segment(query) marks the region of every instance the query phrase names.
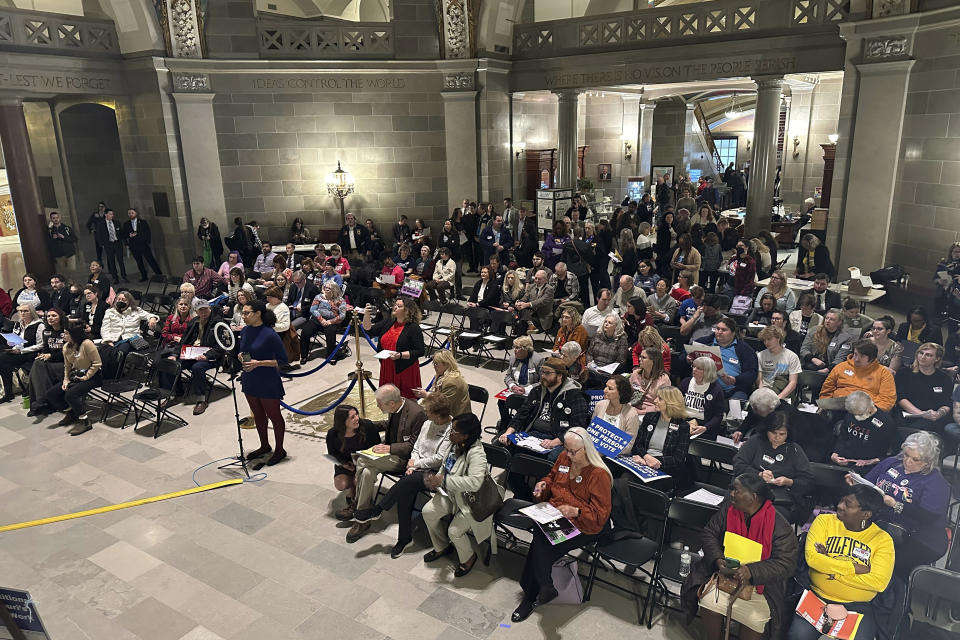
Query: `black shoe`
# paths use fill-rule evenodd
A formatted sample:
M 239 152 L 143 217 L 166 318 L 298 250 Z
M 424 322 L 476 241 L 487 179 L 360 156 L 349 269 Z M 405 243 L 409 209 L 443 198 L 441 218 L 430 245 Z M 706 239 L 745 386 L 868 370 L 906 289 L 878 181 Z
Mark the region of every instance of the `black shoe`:
M 531 615 L 535 607 L 535 601 L 525 596 L 523 600 L 511 615 L 511 622 L 518 623 L 524 621 Z
M 0 397 L 0 404 L 13 401 L 15 396 L 11 395 L 5 395 L 2 397 Z
M 423 559 L 425 563 L 429 563 L 434 561 L 441 557 L 451 554 L 454 550 L 453 544 L 449 544 L 445 549 L 439 552 L 433 549 L 424 555 Z
M 307 364 L 308 359 L 304 357 L 300 359 L 300 365 L 302 366 Z
M 266 463 L 267 466 L 272 466 L 280 462 L 285 459 L 287 455 L 286 451 L 281 449 L 277 451 L 270 457 Z
M 361 523 L 370 522 L 380 518 L 383 510 L 379 505 L 375 505 L 369 508 L 357 510 L 354 514 L 353 521 Z
M 92 424 L 88 418 L 83 418 L 78 421 L 77 424 L 68 431 L 69 435 L 74 436 L 80 435 L 92 429 Z
M 141 277 L 139 281 L 141 283 L 147 282 L 148 280 L 148 278 L 144 276 L 145 277 Z
M 56 426 L 61 427 L 70 425 L 77 421 L 77 417 L 71 412 L 68 412 L 62 419 L 58 421 Z
M 403 542 L 398 542 L 393 546 L 391 550 L 390 555 L 392 559 L 396 559 L 400 557 L 403 553 L 406 547 L 411 544 L 412 541 L 407 541 Z
M 555 588 L 551 588 L 547 593 L 542 588 L 540 593 L 535 600 L 534 607 L 536 607 L 547 604 L 553 600 L 558 597 L 558 592 Z
M 476 563 L 478 557 L 476 553 L 474 553 L 470 560 L 465 563 L 458 563 L 455 569 L 454 573 L 454 577 L 462 577 L 468 574 L 472 569 Z
M 262 456 L 272 451 L 272 448 L 268 445 L 259 448 L 251 452 L 246 455 L 247 460 L 251 460 Z

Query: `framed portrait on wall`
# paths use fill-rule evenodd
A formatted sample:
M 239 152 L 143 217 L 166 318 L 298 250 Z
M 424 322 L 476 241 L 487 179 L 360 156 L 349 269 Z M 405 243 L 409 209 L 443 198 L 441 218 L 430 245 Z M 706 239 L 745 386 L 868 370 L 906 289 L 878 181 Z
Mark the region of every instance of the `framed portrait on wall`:
M 612 180 L 612 163 L 599 163 L 598 166 L 598 180 L 602 182 L 603 181 L 608 181 Z
M 657 183 L 657 179 L 669 176 L 672 184 L 674 177 L 674 165 L 653 165 L 651 172 L 651 189 L 653 189 Z

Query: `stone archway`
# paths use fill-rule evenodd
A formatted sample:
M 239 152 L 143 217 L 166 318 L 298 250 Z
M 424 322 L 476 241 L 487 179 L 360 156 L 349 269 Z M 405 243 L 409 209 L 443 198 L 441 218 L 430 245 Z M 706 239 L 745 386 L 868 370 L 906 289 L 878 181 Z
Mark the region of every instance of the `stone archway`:
M 71 186 L 74 206 L 77 213 L 77 232 L 80 239 L 80 259 L 90 260 L 96 256 L 92 238 L 83 227 L 90 214 L 101 200 L 114 210 L 118 220 L 125 220 L 125 212 L 130 203 L 115 111 L 108 106 L 97 103 L 80 103 L 67 107 L 58 113 L 66 162 L 65 177 Z

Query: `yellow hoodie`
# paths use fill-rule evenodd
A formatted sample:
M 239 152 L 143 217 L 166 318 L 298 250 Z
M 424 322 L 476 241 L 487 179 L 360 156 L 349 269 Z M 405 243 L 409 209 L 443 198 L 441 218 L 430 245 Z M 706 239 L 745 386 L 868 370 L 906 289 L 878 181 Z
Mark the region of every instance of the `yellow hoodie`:
M 893 541 L 887 533 L 874 524 L 859 532 L 848 530 L 835 514 L 822 514 L 814 520 L 807 535 L 805 554 L 813 590 L 822 597 L 837 602 L 868 602 L 885 589 L 892 575 L 895 557 Z M 854 564 L 869 566 L 870 572 L 862 574 L 855 574 Z M 814 546 L 818 543 L 824 544 L 827 551 L 826 555 L 819 553 Z
M 821 389 L 820 398 L 845 397 L 858 390 L 866 392 L 871 398 L 876 406 L 884 411 L 890 411 L 897 399 L 895 380 L 889 369 L 875 361 L 864 367 L 858 368 L 853 365 L 853 356 L 849 355 L 846 361 L 835 366 L 829 373 Z

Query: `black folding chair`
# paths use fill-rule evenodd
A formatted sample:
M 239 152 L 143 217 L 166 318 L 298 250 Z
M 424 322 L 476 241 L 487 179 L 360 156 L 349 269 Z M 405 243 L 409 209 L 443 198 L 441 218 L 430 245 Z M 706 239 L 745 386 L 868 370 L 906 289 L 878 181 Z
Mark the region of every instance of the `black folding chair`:
M 798 376 L 797 390 L 796 394 L 799 402 L 804 402 L 815 403 L 819 397 L 821 389 L 827 375 L 816 371 L 811 371 L 803 370 Z
M 703 529 L 719 508 L 683 498 L 675 498 L 670 504 L 667 520 L 668 531 L 653 571 L 652 601 L 647 623 L 648 629 L 652 628 L 653 606 L 659 604 L 666 609 L 679 610 L 669 604 L 671 596 L 677 598 L 678 594 L 671 592 L 667 586 L 666 581 L 683 584 L 684 578 L 680 573 L 682 546 L 687 546 L 691 555 L 691 566 L 700 560 L 698 552 L 701 547 L 699 542 Z M 673 548 L 669 543 L 676 539 L 680 543 L 681 549 Z
M 495 514 L 493 519 L 495 532 L 500 531 L 508 537 L 511 546 L 517 545 L 519 541 L 510 528 L 528 531 L 536 524 L 523 514 L 519 513 L 519 509 L 529 504 L 527 501 L 511 498 L 506 500 L 500 510 Z M 554 465 L 547 459 L 524 454 L 516 454 L 511 457 L 508 474 L 517 474 L 524 477 L 531 486 L 549 474 Z M 492 553 L 496 552 L 496 534 L 490 538 L 494 546 Z
M 174 396 L 175 383 L 180 378 L 182 370 L 180 361 L 158 358 L 155 363 L 152 374 L 146 388 L 134 394 L 134 399 L 140 402 L 142 407 L 140 415 L 148 411 L 156 413 L 153 437 L 158 438 L 161 424 L 168 419 L 182 426 L 186 426 L 188 422 L 184 419 L 169 411 L 168 405 Z M 161 376 L 175 381 L 171 388 L 165 388 L 161 383 Z M 140 420 L 139 415 L 134 430 L 138 429 Z
M 909 578 L 906 597 L 908 620 L 908 632 L 906 638 L 930 638 L 941 637 L 933 634 L 939 629 L 943 638 L 956 637 L 951 618 L 951 611 L 960 605 L 960 573 L 927 565 L 914 568 Z
M 841 497 L 847 493 L 849 486 L 844 479 L 851 469 L 834 465 L 811 462 L 810 467 L 815 482 L 814 497 L 817 506 L 830 508 L 834 508 Z
M 482 405 L 481 412 L 479 415 L 480 422 L 482 423 L 489 397 L 489 392 L 485 387 L 481 387 L 476 385 L 468 384 L 468 392 L 471 402 L 477 402 Z
M 733 459 L 738 451 L 736 447 L 699 437 L 689 442 L 688 455 L 708 460 L 710 464 L 706 465 L 708 482 L 715 484 L 713 476 L 718 476 L 721 480 L 719 484 L 729 484 L 733 476 Z M 701 465 L 697 471 L 703 470 L 705 466 Z
M 153 363 L 147 355 L 139 352 L 131 351 L 123 356 L 119 369 L 119 377 L 115 380 L 106 380 L 100 388 L 91 390 L 90 396 L 100 401 L 102 405 L 102 410 L 100 422 L 105 422 L 108 416 L 112 412 L 118 415 L 123 414 L 121 429 L 125 428 L 131 411 L 139 422 L 140 406 L 135 396 L 137 392 L 148 382 L 152 374 Z
M 498 444 L 488 443 L 482 443 L 490 472 L 495 468 L 508 470 L 511 462 L 512 455 L 508 449 Z
M 584 601 L 589 601 L 595 580 L 629 593 L 635 598 L 638 616 L 638 624 L 643 624 L 653 592 L 653 573 L 642 566 L 654 559 L 654 566 L 660 556 L 667 530 L 667 518 L 670 502 L 669 496 L 664 492 L 633 482 L 627 482 L 627 489 L 630 493 L 630 498 L 638 516 L 642 517 L 648 531 L 655 527 L 658 533 L 652 538 L 639 532 L 617 529 L 615 523 L 611 541 L 599 544 L 593 558 L 584 594 Z M 648 577 L 647 581 L 639 580 L 647 585 L 647 593 L 641 610 L 640 595 L 617 584 L 597 577 L 597 570 L 602 560 L 609 570 L 627 576 L 627 572 L 618 570 L 614 562 L 634 568 Z

